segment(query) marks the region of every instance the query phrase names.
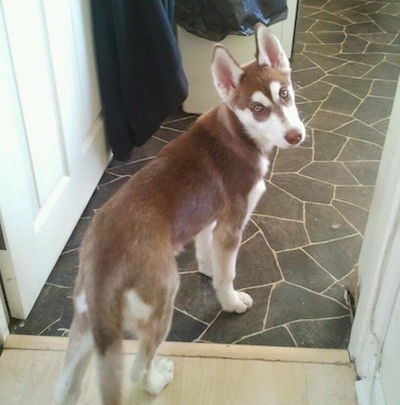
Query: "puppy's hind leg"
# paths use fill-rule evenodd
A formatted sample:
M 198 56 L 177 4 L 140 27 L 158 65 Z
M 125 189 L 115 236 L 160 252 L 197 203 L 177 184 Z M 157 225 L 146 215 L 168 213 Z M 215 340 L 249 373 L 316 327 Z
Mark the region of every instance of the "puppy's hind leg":
M 54 403 L 58 405 L 71 405 L 76 403 L 79 397 L 80 393 L 81 384 L 93 351 L 93 341 L 92 334 L 89 328 L 89 320 L 86 312 L 81 312 L 76 309 L 70 331 L 69 338 L 69 343 L 63 368 L 56 385 L 54 396 Z
M 103 405 L 120 405 L 122 401 L 122 374 L 123 370 L 122 341 L 122 335 L 106 344 L 100 351 L 98 347 L 96 351 L 97 368 L 100 386 L 101 397 Z
M 155 298 L 152 304 L 152 313 L 146 321 L 139 321 L 136 328 L 137 334 L 139 338 L 139 348 L 132 367 L 130 376 L 132 382 L 138 383 L 141 388 L 154 395 L 158 395 L 173 379 L 173 362 L 168 359 L 155 360 L 156 353 L 159 346 L 165 339 L 169 331 L 173 313 L 173 305 L 179 282 L 177 270 L 174 266 L 165 277 L 170 278 L 161 282 L 154 294 Z

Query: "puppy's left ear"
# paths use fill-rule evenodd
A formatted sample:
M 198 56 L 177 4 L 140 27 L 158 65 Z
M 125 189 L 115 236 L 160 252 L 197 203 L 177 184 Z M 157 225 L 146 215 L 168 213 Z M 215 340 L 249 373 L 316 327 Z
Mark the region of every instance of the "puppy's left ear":
M 290 64 L 288 59 L 279 41 L 276 37 L 267 27 L 260 23 L 255 26 L 256 46 L 256 57 L 257 63 L 261 66 L 269 66 L 286 72 L 290 72 Z
M 226 101 L 228 97 L 232 94 L 232 91 L 238 87 L 241 78 L 244 72 L 236 61 L 231 56 L 227 50 L 221 45 L 217 44 L 214 48 L 213 58 L 211 68 L 215 88 L 223 101 Z

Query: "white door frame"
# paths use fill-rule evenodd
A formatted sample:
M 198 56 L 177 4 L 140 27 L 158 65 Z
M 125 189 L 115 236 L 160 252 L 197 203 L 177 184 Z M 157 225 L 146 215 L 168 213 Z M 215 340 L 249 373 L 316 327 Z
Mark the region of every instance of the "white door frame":
M 391 118 L 383 151 L 367 226 L 359 260 L 360 298 L 351 335 L 349 350 L 355 362 L 357 372 L 361 380 L 356 383 L 357 396 L 360 404 L 383 403 L 382 390 L 379 377 L 379 370 L 381 355 L 385 339 L 391 320 L 396 297 L 400 289 L 400 222 L 400 183 L 399 179 L 400 163 L 400 81 L 397 87 Z

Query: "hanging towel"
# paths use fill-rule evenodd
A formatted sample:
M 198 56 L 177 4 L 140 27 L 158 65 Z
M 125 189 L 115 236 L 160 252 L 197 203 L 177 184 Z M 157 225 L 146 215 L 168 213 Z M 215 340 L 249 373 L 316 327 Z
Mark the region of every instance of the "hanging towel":
M 107 136 L 116 160 L 129 160 L 134 146 L 142 146 L 160 126 L 166 117 L 178 109 L 187 96 L 188 85 L 181 63 L 181 59 L 173 27 L 175 0 L 92 0 L 91 4 L 98 73 Z

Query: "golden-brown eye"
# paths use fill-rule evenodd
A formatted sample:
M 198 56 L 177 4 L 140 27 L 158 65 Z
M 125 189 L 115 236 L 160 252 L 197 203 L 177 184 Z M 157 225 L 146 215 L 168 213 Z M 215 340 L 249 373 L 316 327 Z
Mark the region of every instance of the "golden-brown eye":
M 281 88 L 279 94 L 280 98 L 284 100 L 288 98 L 289 97 L 289 93 L 288 89 L 284 88 Z
M 254 103 L 251 107 L 252 112 L 256 113 L 257 114 L 262 113 L 265 109 L 264 105 L 263 105 L 259 103 Z

